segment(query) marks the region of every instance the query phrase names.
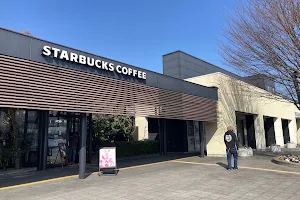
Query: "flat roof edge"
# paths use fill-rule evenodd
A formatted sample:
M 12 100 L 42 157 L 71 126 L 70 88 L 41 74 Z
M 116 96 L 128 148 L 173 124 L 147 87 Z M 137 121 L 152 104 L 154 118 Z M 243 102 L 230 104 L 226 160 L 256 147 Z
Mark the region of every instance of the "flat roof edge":
M 32 36 L 24 34 L 23 33 L 12 30 L 6 28 L 0 27 L 0 31 L 9 32 L 10 34 L 14 34 L 19 35 L 25 38 L 29 38 L 30 39 L 47 43 L 59 46 L 63 48 L 64 48 L 77 51 L 83 53 L 88 54 L 92 56 L 99 57 L 116 62 L 126 65 L 131 66 L 137 69 L 143 70 L 147 72 L 155 74 L 160 76 L 164 76 L 183 83 L 195 85 L 200 88 L 204 88 L 214 90 L 214 88 L 212 87 L 208 87 L 203 85 L 192 83 L 188 81 L 170 76 L 160 73 L 146 69 L 139 67 L 126 63 L 122 62 L 109 58 L 98 55 L 71 47 L 53 42 L 42 39 Z M 197 94 L 196 96 L 198 96 Z

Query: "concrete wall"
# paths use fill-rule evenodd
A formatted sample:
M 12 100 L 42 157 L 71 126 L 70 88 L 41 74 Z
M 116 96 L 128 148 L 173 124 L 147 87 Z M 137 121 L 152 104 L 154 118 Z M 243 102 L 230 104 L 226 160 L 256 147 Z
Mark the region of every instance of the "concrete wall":
M 148 119 L 145 117 L 135 117 L 135 126 L 136 128 L 134 139 L 139 141 L 140 140 L 145 140 L 149 138 L 148 127 Z
M 297 129 L 297 144 L 300 144 L 300 119 L 298 118 L 296 119 Z
M 169 76 L 181 79 L 186 79 L 205 75 L 219 72 L 240 80 L 244 81 L 250 84 L 263 89 L 267 91 L 269 88 L 275 88 L 275 84 L 274 81 L 268 80 L 262 75 L 257 75 L 246 77 L 242 77 L 228 71 L 198 58 L 181 51 L 176 51 L 168 54 L 163 55 L 163 73 Z
M 219 67 L 204 61 L 181 51 L 178 51 L 163 55 L 163 73 L 166 75 L 181 79 L 185 79 L 189 78 L 208 74 L 217 72 L 221 72 L 223 73 L 239 79 L 242 78 L 237 75 L 230 72 Z
M 254 120 L 256 143 L 257 149 L 262 149 L 266 148 L 265 138 L 264 123 L 263 117 L 265 116 L 290 120 L 289 126 L 290 134 L 290 140 L 293 142 L 297 142 L 297 136 L 296 132 L 297 128 L 295 116 L 295 106 L 291 103 L 266 91 L 221 73 L 215 73 L 207 75 L 191 78 L 186 80 L 191 82 L 208 86 L 213 86 L 218 87 L 218 94 L 219 98 L 218 105 L 218 121 L 214 128 L 210 126 L 206 130 L 208 136 L 207 143 L 207 152 L 209 156 L 221 155 L 225 156 L 225 146 L 223 140 L 223 135 L 228 125 L 236 127 L 236 112 L 246 113 L 254 115 Z M 276 135 L 278 139 L 277 143 L 282 145 L 282 135 L 278 129 Z M 275 125 L 279 128 L 280 127 L 279 120 Z
M 274 118 L 274 125 L 275 133 L 276 143 L 282 147 L 284 147 L 283 129 L 282 128 L 282 119 L 278 117 L 279 118 Z

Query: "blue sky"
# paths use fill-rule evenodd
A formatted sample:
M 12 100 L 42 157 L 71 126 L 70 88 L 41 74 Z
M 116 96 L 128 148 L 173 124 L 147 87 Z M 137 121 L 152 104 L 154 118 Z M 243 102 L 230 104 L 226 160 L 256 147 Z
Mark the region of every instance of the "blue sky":
M 221 40 L 222 26 L 225 26 L 224 15 L 231 11 L 231 6 L 230 1 L 226 0 L 93 0 L 80 1 L 81 3 L 69 0 L 60 1 L 56 0 L 48 1 L 22 1 L 10 0 L 1 3 L 0 22 L 0 27 L 11 28 L 17 31 L 26 29 L 35 36 L 49 41 L 61 44 L 109 58 L 158 72 L 162 73 L 162 55 L 173 51 L 180 50 L 226 69 L 221 63 L 221 58 L 218 54 L 218 40 Z

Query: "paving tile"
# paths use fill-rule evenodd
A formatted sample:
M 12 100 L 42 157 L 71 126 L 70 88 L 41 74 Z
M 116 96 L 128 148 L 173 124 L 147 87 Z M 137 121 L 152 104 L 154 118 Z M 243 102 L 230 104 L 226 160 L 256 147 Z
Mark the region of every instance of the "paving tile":
M 8 190 L 0 191 L 0 199 L 4 198 L 12 200 L 38 200 L 43 199 L 60 200 L 69 199 L 73 200 L 82 199 L 94 200 L 99 199 L 125 200 L 144 199 L 164 199 L 168 200 L 185 199 L 203 199 L 207 200 L 214 199 L 230 200 L 237 199 L 263 199 L 261 200 L 270 199 L 286 199 L 299 197 L 300 181 L 298 175 L 282 174 L 271 172 L 252 170 L 242 170 L 232 173 L 215 166 L 196 165 L 177 163 L 166 163 L 122 171 L 116 176 L 104 176 L 100 178 L 96 175 L 91 175 L 86 180 L 70 179 L 36 185 Z M 245 159 L 241 159 L 240 165 L 265 168 L 270 166 L 270 160 L 266 158 L 250 158 L 249 160 Z M 206 163 L 216 163 L 225 158 L 205 158 Z M 200 158 L 187 158 L 186 161 L 199 162 Z M 272 165 L 272 170 L 277 168 Z

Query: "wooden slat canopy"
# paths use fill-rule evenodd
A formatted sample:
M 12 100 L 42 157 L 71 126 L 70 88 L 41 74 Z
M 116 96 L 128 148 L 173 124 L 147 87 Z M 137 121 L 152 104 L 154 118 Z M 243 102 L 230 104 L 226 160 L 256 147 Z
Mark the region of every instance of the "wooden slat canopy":
M 191 120 L 204 121 L 217 121 L 217 101 L 210 99 L 152 87 L 89 73 L 83 71 L 54 66 L 12 57 L 0 55 L 0 107 L 8 107 L 43 110 L 52 110 L 74 112 L 126 115 L 162 118 Z

